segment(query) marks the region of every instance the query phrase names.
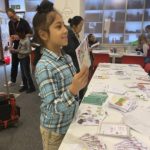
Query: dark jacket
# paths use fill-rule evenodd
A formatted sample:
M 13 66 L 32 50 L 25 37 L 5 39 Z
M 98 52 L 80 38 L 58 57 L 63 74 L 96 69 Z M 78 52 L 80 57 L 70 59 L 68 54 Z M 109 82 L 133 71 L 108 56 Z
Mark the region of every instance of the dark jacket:
M 76 52 L 75 51 L 76 49 L 79 45 L 80 44 L 76 36 L 75 35 L 75 34 L 70 27 L 69 29 L 68 27 L 68 45 L 64 47 L 63 46 L 63 51 L 67 54 L 71 56 L 72 60 L 77 71 L 78 73 L 80 69 L 79 70 L 79 65 L 77 59 Z
M 30 26 L 28 22 L 24 19 L 20 18 L 20 20 L 16 22 L 14 22 L 10 20 L 8 26 L 9 24 L 9 34 L 12 35 L 16 35 L 18 30 L 20 31 L 21 30 L 25 32 L 25 34 L 32 34 L 32 31 Z M 19 45 L 19 40 L 16 40 L 12 43 L 14 43 L 14 48 L 17 49 Z

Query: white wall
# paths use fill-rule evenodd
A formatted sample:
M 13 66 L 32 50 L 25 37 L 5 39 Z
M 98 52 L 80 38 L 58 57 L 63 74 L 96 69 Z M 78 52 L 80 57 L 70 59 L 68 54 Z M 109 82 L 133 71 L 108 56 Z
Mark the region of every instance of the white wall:
M 54 5 L 57 10 L 63 15 L 63 20 L 64 18 L 65 23 L 68 23 L 68 19 L 74 17 L 72 16 L 80 15 L 80 16 L 84 17 L 83 14 L 84 10 L 83 9 L 83 4 L 84 0 L 62 0 L 64 1 L 60 0 L 55 0 Z
M 84 19 L 84 0 L 55 0 L 54 5 L 57 10 L 62 14 L 65 24 L 68 25 L 68 19 L 73 17 L 77 15 L 79 15 L 83 17 Z M 82 29 L 82 33 L 79 35 L 81 35 L 81 39 L 83 39 L 83 35 L 84 31 Z M 84 27 L 83 28 L 84 30 Z
M 0 0 L 0 11 L 5 11 L 5 0 Z
M 25 0 L 9 0 L 9 7 L 19 5 L 20 7 L 20 9 L 16 8 L 12 8 L 15 9 L 16 12 L 23 11 L 25 11 L 26 10 L 25 5 Z

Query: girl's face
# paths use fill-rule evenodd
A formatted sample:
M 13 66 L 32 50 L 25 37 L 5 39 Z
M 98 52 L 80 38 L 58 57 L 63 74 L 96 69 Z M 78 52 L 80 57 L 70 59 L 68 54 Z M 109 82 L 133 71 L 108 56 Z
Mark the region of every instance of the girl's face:
M 46 44 L 49 49 L 59 51 L 62 46 L 66 46 L 68 43 L 68 31 L 65 26 L 62 18 L 59 14 L 56 14 L 55 20 L 54 21 L 49 27 L 49 33 L 48 38 L 46 42 Z
M 74 30 L 76 33 L 80 33 L 82 29 L 83 25 L 83 19 L 77 26 L 73 26 Z

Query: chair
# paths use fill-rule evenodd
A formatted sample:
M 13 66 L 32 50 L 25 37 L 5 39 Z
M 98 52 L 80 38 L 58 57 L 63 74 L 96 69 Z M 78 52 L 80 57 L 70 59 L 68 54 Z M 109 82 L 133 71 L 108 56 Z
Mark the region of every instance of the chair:
M 93 62 L 93 66 L 94 70 L 95 70 L 99 63 L 109 63 L 110 61 L 110 59 L 109 54 L 103 53 L 93 53 L 93 60 L 94 58 Z
M 142 66 L 144 69 L 144 64 L 145 66 L 144 61 L 144 57 L 140 56 L 132 56 L 124 55 L 121 59 L 121 63 L 126 64 L 138 64 Z

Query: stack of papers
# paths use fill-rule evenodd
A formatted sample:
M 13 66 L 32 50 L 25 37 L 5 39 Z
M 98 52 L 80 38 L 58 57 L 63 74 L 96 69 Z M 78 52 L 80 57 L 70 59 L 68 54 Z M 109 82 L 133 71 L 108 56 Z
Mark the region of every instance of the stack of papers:
M 126 88 L 118 86 L 109 86 L 108 91 L 108 92 L 116 94 L 121 94 L 122 95 L 126 93 Z
M 129 137 L 129 127 L 124 124 L 119 124 L 107 123 L 103 123 L 101 127 L 100 134 L 101 134 L 109 136 L 124 137 Z
M 102 106 L 102 105 L 106 100 L 108 96 L 107 93 L 103 92 L 94 92 L 92 93 L 86 97 L 85 96 L 82 102 L 85 103 L 97 105 Z
M 137 104 L 135 100 L 133 99 L 128 98 L 130 97 L 121 96 L 123 97 L 115 95 L 110 99 L 109 104 L 111 107 L 115 108 L 124 112 L 129 112 L 133 110 L 137 107 Z
M 146 107 L 138 107 L 136 110 L 129 113 L 124 114 L 124 120 L 125 124 L 129 126 L 135 130 L 139 131 L 139 132 L 148 136 L 150 136 L 150 118 L 149 120 L 150 112 L 150 106 Z
M 136 83 L 126 83 L 125 86 L 129 88 L 137 88 L 138 86 L 138 84 Z
M 78 112 L 77 119 L 77 123 L 81 125 L 92 126 L 98 126 L 103 119 L 104 119 L 106 115 L 105 110 L 98 106 L 94 105 L 91 106 L 87 104 L 82 105 L 82 108 L 80 108 L 80 111 Z
M 144 144 L 138 141 L 136 138 L 132 137 L 131 139 L 126 139 L 121 142 L 118 143 L 114 146 L 115 150 L 150 150 L 145 146 L 144 145 Z
M 88 132 L 87 134 L 84 134 L 81 138 L 80 136 L 80 140 L 82 140 L 85 144 L 86 142 L 87 147 L 88 145 L 88 150 L 106 150 L 107 148 L 105 144 L 100 140 L 98 136 L 94 135 L 90 135 Z

